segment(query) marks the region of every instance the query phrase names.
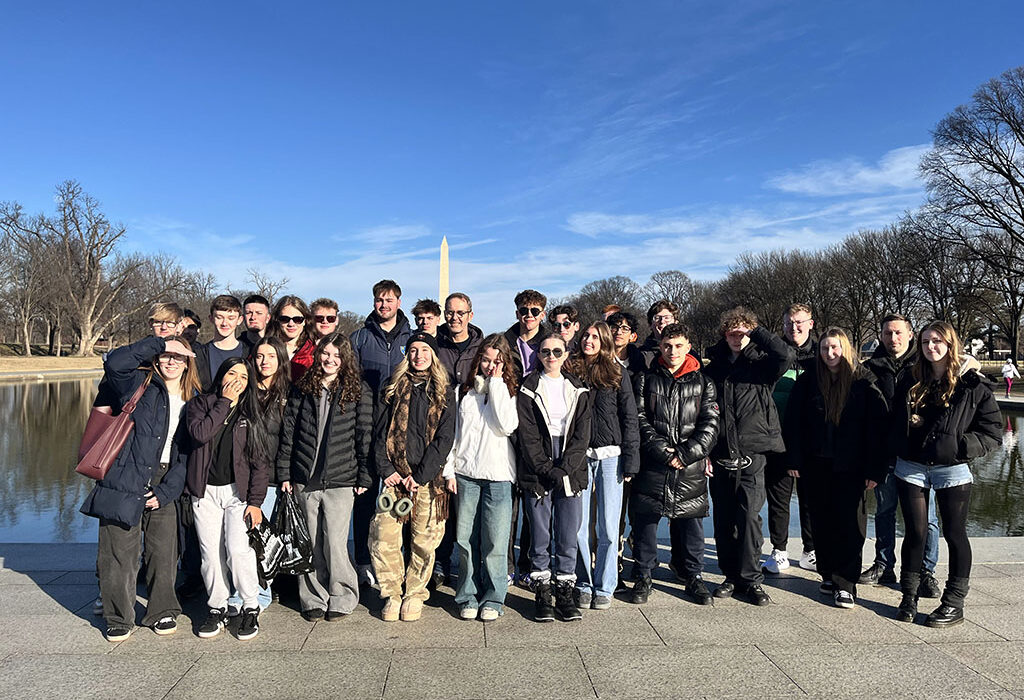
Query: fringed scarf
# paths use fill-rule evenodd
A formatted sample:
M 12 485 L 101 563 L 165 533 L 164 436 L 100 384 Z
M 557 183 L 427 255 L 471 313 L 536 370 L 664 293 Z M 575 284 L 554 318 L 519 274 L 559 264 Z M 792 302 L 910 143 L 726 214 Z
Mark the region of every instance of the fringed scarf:
M 392 397 L 393 411 L 386 440 L 386 449 L 388 457 L 398 473 L 403 479 L 412 475 L 407 456 L 407 435 L 412 391 L 414 386 L 427 383 L 431 372 L 427 371 L 411 371 L 400 379 L 396 386 Z M 449 501 L 442 469 L 432 482 L 425 487 L 431 489 L 431 506 L 437 523 L 448 519 Z M 425 437 L 425 444 L 429 444 L 434 437 L 445 404 L 431 402 L 428 411 Z M 413 510 L 405 516 L 398 518 L 399 522 L 406 522 L 416 511 L 418 505 L 415 500 Z M 399 486 L 398 490 L 404 493 L 404 487 Z

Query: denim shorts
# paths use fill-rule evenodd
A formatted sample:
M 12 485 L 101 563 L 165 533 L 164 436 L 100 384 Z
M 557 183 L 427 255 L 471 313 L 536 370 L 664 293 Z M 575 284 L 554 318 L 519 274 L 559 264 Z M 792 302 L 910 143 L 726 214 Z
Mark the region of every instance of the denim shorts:
M 973 483 L 974 479 L 969 467 L 966 463 L 951 465 L 939 465 L 931 466 L 898 458 L 895 466 L 894 473 L 896 477 L 908 483 L 924 488 L 941 489 Z

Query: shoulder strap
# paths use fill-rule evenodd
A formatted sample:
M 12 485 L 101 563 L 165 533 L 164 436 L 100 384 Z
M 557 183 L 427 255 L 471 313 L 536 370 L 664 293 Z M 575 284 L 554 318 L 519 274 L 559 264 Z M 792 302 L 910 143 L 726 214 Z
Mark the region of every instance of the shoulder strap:
M 152 377 L 152 373 L 148 373 L 146 377 L 121 410 L 125 413 L 132 413 L 148 386 Z

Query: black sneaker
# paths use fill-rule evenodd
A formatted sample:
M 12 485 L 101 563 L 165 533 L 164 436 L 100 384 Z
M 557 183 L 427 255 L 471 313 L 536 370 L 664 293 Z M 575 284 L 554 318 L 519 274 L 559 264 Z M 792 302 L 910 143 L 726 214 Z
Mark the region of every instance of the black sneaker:
M 932 572 L 924 571 L 921 576 L 918 592 L 918 597 L 932 599 L 940 597 L 942 591 Z
M 723 583 L 718 586 L 713 593 L 713 597 L 718 598 L 727 598 L 733 595 L 735 588 L 735 583 L 727 578 Z
M 328 610 L 324 616 L 325 621 L 332 622 L 340 620 L 347 616 L 345 613 L 338 611 Z
M 652 580 L 650 576 L 645 576 L 636 580 L 630 594 L 630 603 L 641 605 L 647 603 L 652 587 Z
M 312 609 L 301 611 L 301 615 L 307 622 L 313 622 L 325 618 L 325 610 L 318 608 Z
M 886 569 L 879 578 L 877 586 L 886 586 L 895 585 L 898 583 L 898 579 L 893 569 Z
M 201 638 L 212 638 L 217 636 L 224 630 L 225 626 L 226 610 L 218 608 L 211 608 L 206 619 L 198 629 L 198 636 Z
M 582 614 L 575 601 L 575 582 L 571 580 L 563 580 L 557 582 L 554 589 L 556 611 L 563 621 L 574 621 L 582 619 Z
M 244 641 L 254 638 L 259 633 L 259 626 L 258 622 L 259 608 L 253 608 L 243 609 L 237 635 L 238 639 Z
M 964 621 L 963 608 L 945 604 L 942 604 L 934 611 L 927 616 L 924 624 L 929 627 L 936 628 L 944 628 L 959 624 Z
M 549 581 L 537 581 L 533 586 L 535 597 L 535 609 L 534 620 L 540 622 L 547 622 L 554 621 L 555 617 L 555 609 L 552 603 L 552 588 Z
M 173 634 L 177 628 L 176 620 L 170 616 L 164 616 L 151 627 L 157 635 L 168 635 Z
M 764 590 L 760 584 L 750 584 L 734 592 L 733 597 L 757 606 L 768 606 L 772 601 L 770 597 Z
M 108 641 L 114 643 L 126 640 L 132 633 L 134 628 L 128 625 L 118 625 L 108 625 L 105 636 Z
M 833 596 L 835 591 L 835 586 L 832 580 L 830 579 L 828 580 L 824 580 L 819 586 L 819 591 L 822 595 Z
M 701 605 L 713 605 L 713 598 L 701 576 L 697 575 L 688 580 L 686 584 L 685 591 L 694 601 Z

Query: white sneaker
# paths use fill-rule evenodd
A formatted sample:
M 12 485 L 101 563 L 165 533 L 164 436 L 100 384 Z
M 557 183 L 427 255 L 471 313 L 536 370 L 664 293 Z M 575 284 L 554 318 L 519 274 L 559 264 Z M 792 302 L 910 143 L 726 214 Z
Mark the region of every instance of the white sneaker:
M 461 619 L 466 620 L 475 620 L 478 615 L 478 610 L 477 608 L 466 606 L 468 607 L 463 607 L 460 611 L 460 615 Z
M 772 552 L 767 558 L 762 567 L 763 571 L 768 574 L 777 575 L 791 566 L 789 560 L 787 552 L 778 550 L 773 548 Z
M 804 551 L 801 556 L 799 564 L 801 568 L 811 571 L 816 571 L 816 558 L 815 551 Z
M 487 606 L 480 609 L 479 618 L 482 621 L 494 621 L 498 619 L 500 615 L 497 609 Z
M 375 589 L 379 589 L 379 585 L 375 577 L 372 566 L 368 565 L 359 565 L 357 568 L 358 581 L 360 586 L 365 585 Z

